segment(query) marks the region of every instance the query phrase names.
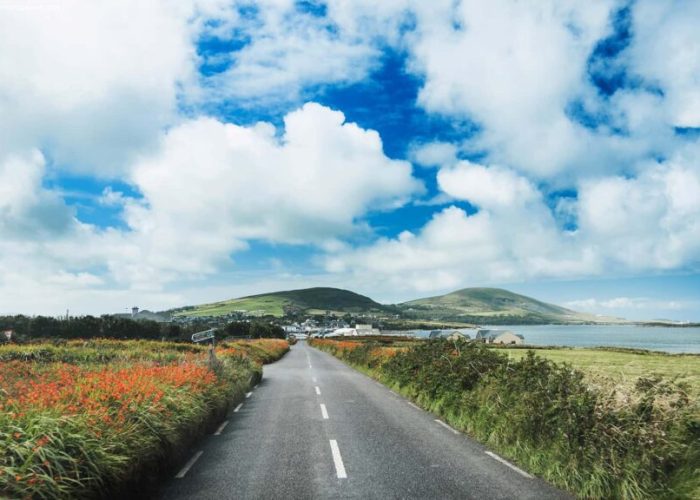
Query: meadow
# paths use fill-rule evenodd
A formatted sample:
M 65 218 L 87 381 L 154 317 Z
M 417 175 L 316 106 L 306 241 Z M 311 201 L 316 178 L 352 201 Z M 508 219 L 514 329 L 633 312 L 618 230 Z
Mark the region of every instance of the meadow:
M 207 347 L 190 344 L 153 341 L 79 340 L 0 346 L 0 497 L 19 498 L 49 498 L 126 497 L 156 482 L 159 475 L 173 465 L 192 442 L 225 415 L 231 404 L 242 398 L 246 390 L 261 377 L 262 364 L 278 359 L 289 350 L 285 340 L 261 339 L 220 343 L 216 350 L 216 360 L 211 362 Z
M 700 498 L 700 411 L 697 382 L 697 356 L 677 356 L 636 352 L 572 349 L 534 350 L 489 348 L 482 344 L 441 340 L 395 344 L 365 340 L 312 340 L 309 344 L 332 354 L 385 384 L 527 470 L 582 498 Z

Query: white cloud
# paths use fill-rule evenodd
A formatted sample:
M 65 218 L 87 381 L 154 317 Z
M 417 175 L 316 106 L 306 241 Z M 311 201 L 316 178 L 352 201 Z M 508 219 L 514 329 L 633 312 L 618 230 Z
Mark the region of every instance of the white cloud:
M 192 42 L 201 28 L 201 16 L 223 15 L 224 0 L 189 0 L 180 2 L 127 0 L 118 2 L 97 2 L 85 0 L 63 0 L 58 2 L 35 2 L 37 8 L 25 9 L 5 5 L 0 12 L 0 134 L 0 157 L 40 146 L 51 150 L 51 159 L 72 171 L 106 176 L 121 173 L 134 153 L 155 143 L 162 128 L 176 119 L 177 98 L 182 88 L 192 85 L 196 58 Z
M 167 133 L 157 154 L 142 160 L 133 167 L 132 181 L 145 198 L 127 203 L 125 219 L 132 232 L 128 237 L 139 257 L 133 260 L 128 279 L 157 279 L 153 273 L 210 273 L 234 251 L 245 247 L 248 240 L 294 243 L 323 243 L 356 230 L 358 221 L 367 211 L 400 206 L 423 187 L 412 177 L 410 163 L 388 159 L 383 153 L 381 140 L 376 132 L 345 122 L 343 114 L 317 104 L 310 103 L 286 116 L 284 134 L 277 138 L 274 126 L 265 123 L 244 127 L 204 118 L 185 123 Z
M 620 310 L 624 309 L 633 310 L 647 310 L 652 309 L 673 310 L 671 311 L 686 309 L 692 305 L 682 301 L 672 300 L 663 300 L 653 299 L 646 297 L 615 297 L 610 299 L 598 299 L 594 298 L 580 299 L 566 302 L 564 306 L 575 310 L 590 311 L 594 312 L 602 309 L 613 310 Z
M 659 85 L 665 94 L 665 102 L 670 114 L 669 119 L 673 125 L 681 127 L 700 127 L 700 38 L 697 33 L 700 20 L 700 4 L 692 1 L 670 2 L 659 2 L 652 0 L 643 0 L 635 3 L 633 13 L 633 25 L 634 37 L 629 56 L 632 71 L 654 84 Z
M 283 102 L 294 102 L 301 98 L 305 89 L 311 86 L 355 82 L 364 78 L 370 70 L 376 66 L 381 54 L 380 50 L 364 36 L 349 33 L 343 29 L 339 29 L 332 19 L 303 12 L 298 7 L 296 2 L 285 0 L 266 0 L 256 3 L 255 15 L 240 18 L 236 24 L 237 36 L 249 39 L 246 45 L 230 53 L 217 55 L 218 61 L 230 64 L 226 70 L 205 79 L 205 85 L 210 92 L 204 94 L 204 98 L 229 99 L 234 98 L 241 106 L 268 105 Z M 222 38 L 227 39 L 226 34 L 222 32 Z
M 560 228 L 538 190 L 523 177 L 499 167 L 486 167 L 465 162 L 441 170 L 438 175 L 440 187 L 456 199 L 464 199 L 479 206 L 480 212 L 470 215 L 454 206 L 436 214 L 417 234 L 406 232 L 393 239 L 383 239 L 369 246 L 335 252 L 325 261 L 328 271 L 353 273 L 360 284 L 368 280 L 378 286 L 383 283 L 420 290 L 438 290 L 471 283 L 499 283 L 544 278 L 607 275 L 694 267 L 700 265 L 700 167 L 697 161 L 697 147 L 686 149 L 668 162 L 650 167 L 633 178 L 607 176 L 583 181 L 579 187 L 578 200 L 568 199 L 562 210 L 577 216 L 578 226 L 574 232 Z
M 525 178 L 508 169 L 496 166 L 488 167 L 466 161 L 462 161 L 451 167 L 447 167 L 440 170 L 437 177 L 439 187 L 446 193 L 457 199 L 463 199 L 481 207 L 490 208 L 519 208 L 539 198 L 539 191 Z
M 453 144 L 442 142 L 431 142 L 414 148 L 411 152 L 411 158 L 419 165 L 427 167 L 437 167 L 456 163 L 458 148 Z

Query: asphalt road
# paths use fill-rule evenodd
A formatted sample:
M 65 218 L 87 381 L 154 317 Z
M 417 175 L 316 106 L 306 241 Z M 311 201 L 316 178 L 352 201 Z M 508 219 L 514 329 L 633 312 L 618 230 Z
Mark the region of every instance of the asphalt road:
M 332 498 L 529 499 L 570 498 L 566 494 L 514 467 L 479 444 L 439 422 L 433 416 L 329 355 L 299 342 L 283 359 L 264 368 L 264 378 L 222 428 L 204 441 L 174 478 L 161 491 L 162 499 L 319 499 Z

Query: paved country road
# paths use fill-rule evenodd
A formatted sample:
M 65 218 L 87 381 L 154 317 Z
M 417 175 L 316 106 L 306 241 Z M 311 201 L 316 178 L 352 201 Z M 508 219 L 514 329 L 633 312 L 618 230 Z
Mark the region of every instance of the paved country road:
M 283 359 L 264 368 L 264 378 L 217 432 L 203 441 L 175 478 L 168 481 L 161 492 L 161 499 L 320 499 L 331 498 L 392 499 L 396 498 L 465 499 L 528 499 L 569 498 L 566 494 L 516 468 L 479 444 L 439 422 L 433 416 L 329 355 L 299 342 Z

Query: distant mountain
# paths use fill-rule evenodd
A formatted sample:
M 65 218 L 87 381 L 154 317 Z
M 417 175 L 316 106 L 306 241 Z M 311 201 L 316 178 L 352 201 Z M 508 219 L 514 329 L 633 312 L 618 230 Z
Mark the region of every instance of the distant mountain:
M 174 311 L 175 315 L 198 316 L 216 316 L 236 312 L 244 312 L 248 314 L 282 316 L 287 312 L 305 313 L 310 314 L 331 311 L 338 313 L 368 313 L 373 312 L 380 313 L 386 311 L 388 308 L 365 296 L 346 290 L 327 287 L 312 288 L 277 292 L 249 296 L 208 304 L 193 306 Z
M 602 318 L 587 314 L 581 313 L 498 288 L 466 288 L 448 294 L 405 302 L 398 305 L 406 317 L 445 321 L 485 324 L 587 323 L 613 320 L 610 318 Z
M 186 307 L 170 311 L 174 316 L 219 316 L 237 312 L 257 316 L 270 315 L 280 317 L 288 313 L 311 314 L 322 314 L 328 310 L 336 314 L 354 313 L 374 315 L 408 327 L 412 324 L 515 324 L 580 323 L 618 322 L 622 320 L 581 313 L 498 288 L 467 288 L 444 295 L 415 300 L 396 305 L 383 305 L 365 296 L 343 289 L 324 287 L 274 292 L 237 298 L 214 303 Z

